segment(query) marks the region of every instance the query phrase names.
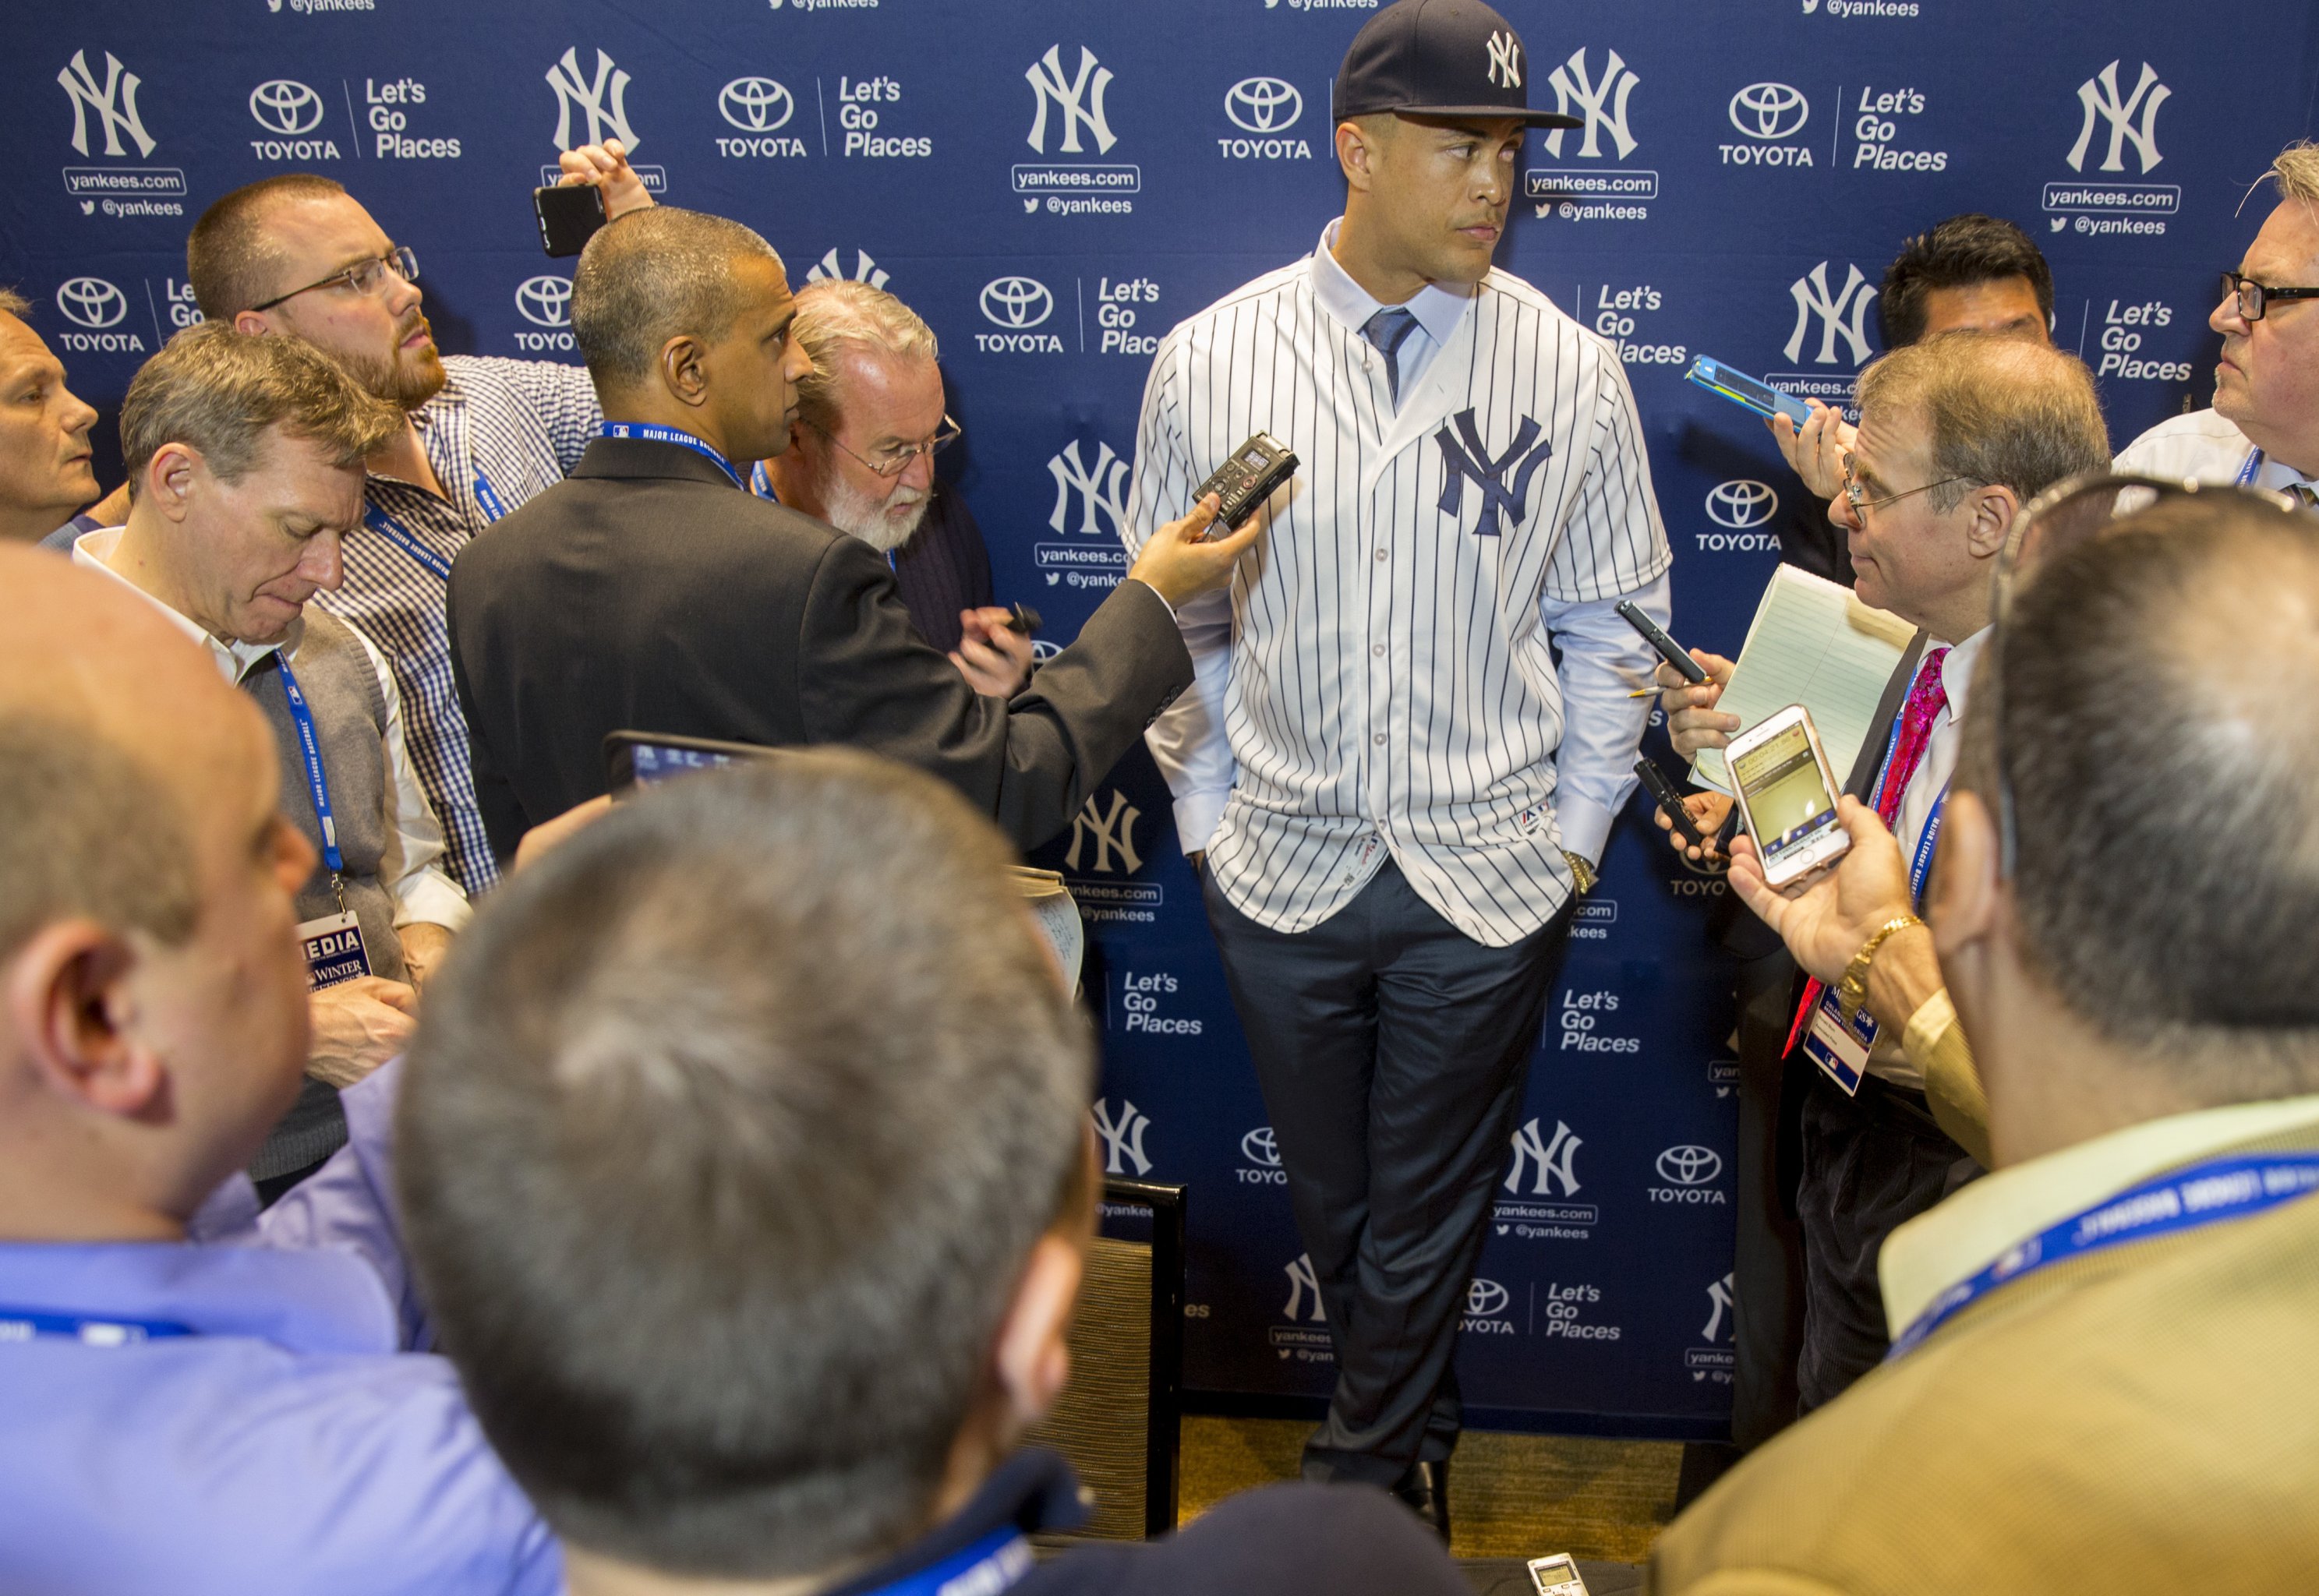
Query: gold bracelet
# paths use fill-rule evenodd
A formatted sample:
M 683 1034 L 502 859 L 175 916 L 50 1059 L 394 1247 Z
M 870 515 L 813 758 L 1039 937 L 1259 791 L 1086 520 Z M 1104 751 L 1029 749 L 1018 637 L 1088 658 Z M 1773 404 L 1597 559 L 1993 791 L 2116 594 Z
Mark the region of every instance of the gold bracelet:
M 1867 981 L 1875 954 L 1888 938 L 1907 928 L 1925 924 L 1919 917 L 1911 913 L 1893 917 L 1871 934 L 1848 965 L 1836 988 L 1840 1021 L 1849 1026 L 1866 997 Z

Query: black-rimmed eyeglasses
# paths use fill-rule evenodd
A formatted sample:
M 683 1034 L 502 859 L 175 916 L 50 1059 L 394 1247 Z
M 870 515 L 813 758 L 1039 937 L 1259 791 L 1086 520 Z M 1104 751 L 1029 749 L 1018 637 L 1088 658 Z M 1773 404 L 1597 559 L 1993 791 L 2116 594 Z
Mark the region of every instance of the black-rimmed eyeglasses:
M 945 413 L 941 428 L 926 440 L 919 444 L 896 445 L 876 450 L 874 458 L 864 456 L 840 442 L 828 429 L 814 423 L 808 423 L 825 438 L 880 478 L 896 478 L 921 455 L 932 456 L 961 437 L 963 428 Z
M 399 246 L 385 255 L 357 262 L 315 282 L 290 291 L 266 302 L 249 307 L 254 311 L 266 311 L 301 294 L 323 288 L 341 288 L 363 295 L 375 295 L 383 289 L 391 274 L 394 279 L 407 283 L 418 281 L 419 266 L 412 248 Z
M 1862 515 L 1871 509 L 1881 509 L 1909 497 L 1957 482 L 1977 480 L 1966 476 L 1957 475 L 1875 499 L 1867 498 L 1864 487 L 1858 482 L 1854 470 L 1854 456 L 1847 452 L 1841 457 L 1844 473 L 1841 489 L 1844 498 L 1855 515 Z
M 2319 287 L 2304 286 L 2291 287 L 2269 286 L 2236 272 L 2224 271 L 2219 275 L 2224 298 L 2234 301 L 2239 316 L 2249 323 L 2264 319 L 2269 302 L 2319 299 Z

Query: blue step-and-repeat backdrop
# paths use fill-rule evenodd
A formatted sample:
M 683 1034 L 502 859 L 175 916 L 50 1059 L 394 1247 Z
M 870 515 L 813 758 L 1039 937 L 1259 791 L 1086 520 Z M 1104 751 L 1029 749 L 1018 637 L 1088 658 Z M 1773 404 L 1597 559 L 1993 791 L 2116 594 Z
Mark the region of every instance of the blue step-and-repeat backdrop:
M 657 194 L 754 225 L 803 276 L 864 276 L 902 295 L 937 329 L 964 442 L 943 462 L 988 533 L 1000 600 L 1031 600 L 1067 640 L 1123 570 L 1118 541 L 1141 392 L 1156 341 L 1178 319 L 1311 247 L 1342 197 L 1327 119 L 1331 74 L 1375 0 L 103 0 L 26 9 L 12 19 L 0 128 L 18 173 L 0 199 L 0 283 L 21 285 L 81 393 L 111 412 L 142 356 L 196 315 L 183 274 L 184 232 L 213 196 L 266 174 L 308 168 L 340 178 L 420 260 L 429 311 L 446 351 L 572 361 L 568 266 L 540 256 L 528 193 L 571 144 L 619 136 Z M 1680 379 L 1701 351 L 1835 401 L 1880 346 L 1875 285 L 1900 239 L 1945 215 L 1976 208 L 2014 219 L 2046 248 L 2058 283 L 2053 338 L 2096 365 L 2117 442 L 2209 395 L 2215 271 L 2235 265 L 2271 200 L 2241 201 L 2278 147 L 2312 129 L 2319 12 L 2291 5 L 2217 18 L 2156 0 L 1505 0 L 1529 49 L 1531 102 L 1584 116 L 1584 130 L 1532 135 L 1504 264 L 1620 347 L 1634 383 L 1675 560 L 1675 631 L 1686 641 L 1736 652 L 1799 491 L 1755 421 Z M 1602 888 L 1581 908 L 1468 1304 L 1460 1364 L 1467 1402 L 1494 1421 L 1638 1435 L 1713 1437 L 1729 1410 L 1734 1108 L 1728 979 L 1701 931 L 1721 881 L 1673 861 L 1638 801 L 1613 841 Z M 1097 1123 L 1110 1170 L 1191 1187 L 1187 1379 L 1196 1393 L 1309 1397 L 1331 1380 L 1327 1328 L 1293 1228 L 1277 1154 L 1160 779 L 1141 752 L 1124 761 L 1046 859 L 1071 878 L 1094 937 L 1087 987 L 1105 1049 Z

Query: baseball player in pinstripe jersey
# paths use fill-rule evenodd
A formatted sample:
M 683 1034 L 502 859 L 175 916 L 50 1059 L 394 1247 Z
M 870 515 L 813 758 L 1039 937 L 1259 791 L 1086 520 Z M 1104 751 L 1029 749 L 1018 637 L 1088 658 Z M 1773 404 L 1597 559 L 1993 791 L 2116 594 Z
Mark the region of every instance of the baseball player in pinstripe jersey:
M 1528 59 L 1513 29 L 1480 0 L 1398 0 L 1362 28 L 1338 75 L 1332 114 L 1349 201 L 1312 256 L 1249 284 L 1175 329 L 1160 347 L 1142 403 L 1130 527 L 1154 527 L 1186 512 L 1195 487 L 1252 431 L 1270 431 L 1304 462 L 1230 589 L 1178 612 L 1198 681 L 1149 735 L 1173 791 L 1179 836 L 1205 875 L 1207 906 L 1262 1087 L 1338 1357 L 1330 1414 L 1305 1447 L 1304 1474 L 1390 1486 L 1448 1536 L 1447 1465 L 1460 1424 L 1450 1354 L 1569 918 L 1629 790 L 1653 657 L 1612 607 L 1627 598 L 1665 618 L 1669 557 L 1629 385 L 1613 348 L 1491 261 L 1514 196 L 1524 128 L 1579 125 L 1527 106 Z

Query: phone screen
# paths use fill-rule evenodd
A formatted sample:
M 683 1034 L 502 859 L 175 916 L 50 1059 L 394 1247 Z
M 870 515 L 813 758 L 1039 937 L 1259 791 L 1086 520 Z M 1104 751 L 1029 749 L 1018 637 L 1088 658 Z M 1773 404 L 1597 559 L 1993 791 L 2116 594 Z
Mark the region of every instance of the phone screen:
M 1733 762 L 1734 773 L 1745 795 L 1765 867 L 1775 866 L 1785 854 L 1837 824 L 1835 795 L 1829 791 L 1805 727 L 1799 722 L 1774 735 Z

